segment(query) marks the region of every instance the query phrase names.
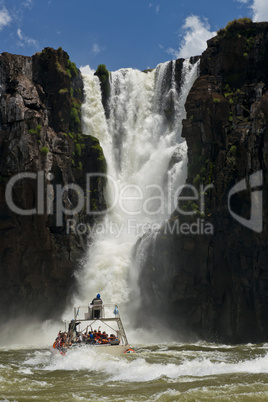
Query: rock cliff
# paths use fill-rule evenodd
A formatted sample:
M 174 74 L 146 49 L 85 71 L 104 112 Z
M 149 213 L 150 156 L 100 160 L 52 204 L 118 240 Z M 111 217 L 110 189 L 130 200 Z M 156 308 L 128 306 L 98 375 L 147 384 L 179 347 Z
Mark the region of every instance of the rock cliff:
M 47 48 L 32 57 L 17 56 L 6 53 L 0 54 L 0 125 L 0 273 L 1 277 L 0 292 L 0 306 L 2 319 L 8 314 L 15 318 L 22 313 L 35 315 L 40 319 L 56 316 L 63 311 L 75 286 L 74 275 L 85 248 L 86 235 L 84 231 L 68 230 L 68 218 L 85 225 L 93 224 L 93 218 L 82 207 L 79 213 L 67 215 L 55 212 L 63 208 L 74 210 L 77 205 L 79 196 L 75 190 L 63 191 L 67 185 L 75 185 L 80 187 L 84 204 L 90 199 L 90 210 L 101 211 L 106 207 L 103 195 L 104 180 L 96 178 L 91 181 L 90 188 L 86 189 L 86 174 L 97 172 L 106 173 L 106 164 L 102 150 L 96 138 L 82 134 L 80 108 L 83 97 L 83 84 L 80 72 L 61 48 L 57 50 Z M 10 193 L 10 198 L 16 207 L 26 211 L 33 209 L 38 210 L 28 215 L 14 212 L 7 201 L 6 192 L 10 178 L 18 177 L 19 172 L 24 176 L 15 181 Z
M 255 23 L 237 20 L 231 23 L 215 37 L 208 41 L 207 50 L 201 55 L 199 76 L 189 94 L 186 104 L 187 118 L 183 123 L 183 134 L 188 144 L 188 174 L 187 183 L 195 186 L 198 190 L 197 198 L 179 203 L 180 209 L 173 212 L 168 224 L 172 231 L 163 227 L 156 236 L 146 235 L 136 246 L 136 253 L 140 253 L 146 243 L 146 253 L 141 264 L 140 283 L 143 311 L 146 317 L 151 316 L 174 329 L 179 336 L 226 342 L 256 342 L 268 340 L 268 231 L 267 227 L 268 207 L 268 178 L 267 174 L 268 156 L 268 23 Z M 250 181 L 254 184 L 253 175 L 261 171 L 263 181 L 254 190 L 262 191 L 263 201 L 259 198 L 258 210 L 261 211 L 262 227 L 256 231 L 243 225 L 232 216 L 228 207 L 228 196 L 236 184 L 246 179 L 244 188 L 229 198 L 231 211 L 249 222 L 251 206 L 254 201 L 250 187 Z M 200 202 L 200 185 L 212 185 L 204 194 L 204 203 Z M 185 234 L 182 224 L 192 225 L 192 233 Z M 208 222 L 210 227 L 206 234 L 199 234 Z M 193 196 L 193 192 L 185 188 L 183 196 Z M 191 212 L 195 214 L 185 216 L 182 212 Z

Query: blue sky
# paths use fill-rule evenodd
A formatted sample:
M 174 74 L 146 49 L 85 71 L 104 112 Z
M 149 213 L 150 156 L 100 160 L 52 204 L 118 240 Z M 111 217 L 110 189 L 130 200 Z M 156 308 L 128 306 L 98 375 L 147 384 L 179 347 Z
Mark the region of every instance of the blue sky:
M 105 64 L 110 71 L 125 67 L 137 68 L 141 70 L 148 68 L 153 68 L 159 63 L 179 57 L 187 57 L 199 54 L 206 48 L 206 40 L 215 35 L 217 30 L 224 27 L 231 20 L 243 17 L 249 17 L 256 21 L 268 21 L 268 0 L 100 0 L 0 0 L 0 52 L 7 52 L 26 55 L 32 55 L 46 47 L 63 48 L 78 67 L 88 65 L 95 70 L 99 64 Z

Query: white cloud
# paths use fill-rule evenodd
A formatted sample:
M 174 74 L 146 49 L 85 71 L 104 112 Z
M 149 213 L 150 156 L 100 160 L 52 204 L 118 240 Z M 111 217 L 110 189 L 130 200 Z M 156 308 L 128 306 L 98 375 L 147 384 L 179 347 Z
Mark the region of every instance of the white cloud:
M 3 7 L 1 11 L 0 9 L 0 31 L 7 25 L 11 22 L 12 19 L 9 14 L 8 10 L 4 7 Z
M 206 41 L 217 34 L 214 32 L 210 31 L 210 25 L 206 19 L 201 20 L 201 18 L 195 15 L 192 15 L 187 17 L 184 24 L 182 28 L 185 32 L 184 36 L 181 42 L 181 44 L 178 50 L 170 48 L 166 52 L 177 58 L 185 58 L 193 56 L 199 55 L 206 49 L 207 45 Z
M 101 52 L 101 50 L 98 44 L 96 43 L 94 43 L 92 47 L 92 53 L 97 54 Z
M 252 3 L 251 8 L 253 12 L 253 21 L 258 22 L 264 21 L 268 21 L 268 4 L 267 0 L 253 0 L 253 5 Z
M 234 1 L 239 2 L 245 4 L 249 4 L 249 8 L 251 9 L 252 13 L 252 17 L 253 21 L 258 22 L 264 21 L 268 21 L 268 1 L 266 0 L 236 0 Z
M 96 54 L 100 53 L 101 51 L 101 49 L 97 43 L 94 43 L 92 47 L 92 52 Z
M 90 53 L 94 53 L 92 54 L 96 55 L 105 50 L 105 48 L 104 47 L 100 47 L 97 43 L 94 43 L 92 46 Z
M 26 0 L 21 4 L 24 6 L 29 9 L 31 9 L 33 5 L 33 0 Z
M 17 34 L 18 36 L 20 41 L 18 42 L 18 46 L 24 47 L 25 45 L 28 46 L 38 47 L 38 41 L 34 39 L 28 37 L 22 34 L 21 28 L 17 30 Z

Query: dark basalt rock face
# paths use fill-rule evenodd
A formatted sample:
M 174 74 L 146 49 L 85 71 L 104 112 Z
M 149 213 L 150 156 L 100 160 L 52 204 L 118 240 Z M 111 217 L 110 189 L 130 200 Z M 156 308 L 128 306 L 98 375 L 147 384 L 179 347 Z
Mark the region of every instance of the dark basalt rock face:
M 95 73 L 93 74 L 95 75 L 99 78 L 102 96 L 102 102 L 104 109 L 107 120 L 110 116 L 109 101 L 111 92 L 110 79 L 110 74 L 108 70 L 106 69 L 106 65 L 100 64 L 102 65 L 99 65 Z
M 1 278 L 0 291 L 0 300 L 1 316 L 10 315 L 15 318 L 24 313 L 43 319 L 58 316 L 70 300 L 70 291 L 74 289 L 75 282 L 73 275 L 85 250 L 86 237 L 73 232 L 67 233 L 67 219 L 74 219 L 76 223 L 93 224 L 93 217 L 87 214 L 84 209 L 74 216 L 63 215 L 61 226 L 56 221 L 57 184 L 60 190 L 68 184 L 79 185 L 84 193 L 85 201 L 89 199 L 86 189 L 86 173 L 106 173 L 106 162 L 97 138 L 81 134 L 80 108 L 83 97 L 83 84 L 80 73 L 70 62 L 68 54 L 61 49 L 56 50 L 47 48 L 32 57 L 26 57 L 2 53 L 0 57 L 0 76 L 1 80 L 0 95 L 1 132 L 0 139 L 0 271 Z M 38 207 L 38 203 L 44 199 L 44 212 L 25 216 L 12 211 L 7 204 L 5 194 L 8 181 L 17 173 L 39 173 L 43 180 L 44 196 L 40 196 L 37 183 L 37 177 L 20 179 L 15 183 L 12 194 L 14 203 L 18 208 L 27 210 Z M 104 181 L 96 177 L 91 183 L 90 208 L 101 212 L 105 207 L 103 192 Z M 78 203 L 75 193 L 65 192 L 62 196 L 62 204 L 64 208 L 74 209 Z M 46 208 L 50 202 L 50 209 Z
M 199 220 L 200 231 L 208 222 L 213 226 L 214 234 L 177 234 L 163 229 L 155 236 L 143 237 L 136 246 L 136 253 L 141 255 L 143 248 L 142 243 L 148 243 L 141 265 L 140 282 L 142 301 L 142 314 L 161 321 L 186 339 L 197 337 L 206 340 L 236 343 L 243 342 L 259 342 L 268 340 L 268 219 L 268 182 L 267 178 L 268 156 L 268 136 L 267 132 L 268 104 L 268 23 L 243 23 L 235 22 L 208 42 L 208 49 L 201 55 L 200 74 L 189 94 L 186 104 L 187 118 L 183 123 L 183 134 L 188 144 L 188 176 L 187 183 L 196 186 L 212 184 L 213 188 L 206 191 L 204 215 L 198 201 L 189 201 L 179 205 L 183 210 L 196 211 L 196 215 L 185 217 L 176 210 L 168 221 L 172 228 L 185 223 L 191 224 Z M 228 208 L 228 194 L 234 185 L 246 178 L 247 189 L 239 192 L 231 198 L 231 209 L 238 215 L 249 220 L 251 207 L 250 176 L 258 171 L 262 171 L 263 183 L 255 189 L 263 191 L 263 230 L 259 233 L 244 226 L 232 217 Z

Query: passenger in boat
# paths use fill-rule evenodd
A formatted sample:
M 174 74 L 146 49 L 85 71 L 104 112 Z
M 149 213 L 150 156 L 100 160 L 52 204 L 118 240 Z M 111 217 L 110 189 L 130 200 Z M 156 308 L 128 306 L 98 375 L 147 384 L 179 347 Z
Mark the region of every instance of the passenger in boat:
M 67 334 L 64 332 L 59 331 L 58 335 L 54 343 L 53 347 L 54 347 L 60 350 L 61 348 L 65 346 L 65 343 L 67 339 Z
M 91 331 L 87 334 L 87 338 L 85 342 L 87 344 L 95 344 L 95 340 L 94 339 L 93 334 Z
M 56 340 L 56 347 L 59 348 L 60 348 L 62 340 L 62 338 L 61 337 L 57 337 Z
M 95 329 L 93 333 L 93 337 L 96 341 L 97 334 L 97 331 Z
M 96 294 L 98 295 L 93 299 L 91 303 L 93 306 L 93 317 L 94 319 L 98 319 L 101 318 L 102 308 L 102 304 L 103 304 L 102 300 L 100 296 L 100 294 Z
M 98 329 L 98 332 L 96 334 L 96 340 L 99 340 L 100 339 L 102 334 L 101 333 L 100 329 Z
M 94 336 L 92 332 L 90 332 L 89 337 L 89 343 L 91 343 L 91 344 L 95 343 L 95 341 Z
M 100 339 L 101 339 L 101 343 L 103 344 L 107 344 L 109 342 L 108 338 L 108 334 L 104 331 L 103 332 Z
M 91 304 L 94 305 L 95 303 L 93 302 L 97 301 L 98 303 L 96 304 L 99 304 L 100 301 L 102 305 L 102 300 L 100 296 L 100 294 L 96 294 L 98 295 L 92 300 Z
M 71 342 L 73 340 L 76 338 L 76 327 L 80 324 L 82 323 L 80 322 L 75 322 L 73 318 L 69 324 L 68 331 L 69 340 L 70 338 Z
M 67 334 L 65 331 L 62 336 L 64 342 L 68 341 L 67 340 Z
M 118 337 L 117 337 L 113 334 L 111 334 L 110 337 L 110 341 L 111 345 L 119 345 L 120 341 L 119 341 Z

